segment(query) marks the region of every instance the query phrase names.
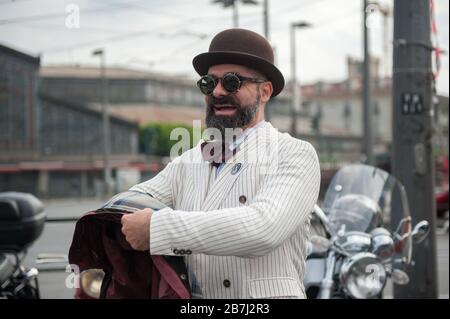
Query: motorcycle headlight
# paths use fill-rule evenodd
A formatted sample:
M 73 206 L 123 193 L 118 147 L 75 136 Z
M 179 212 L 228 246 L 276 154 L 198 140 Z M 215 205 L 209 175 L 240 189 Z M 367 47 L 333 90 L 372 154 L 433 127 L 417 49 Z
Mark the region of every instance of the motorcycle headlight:
M 364 252 L 356 254 L 344 261 L 344 262 L 341 268 L 340 279 L 347 293 L 354 298 L 361 299 L 368 299 L 376 297 L 380 294 L 384 287 L 386 282 L 386 271 L 383 265 L 382 265 L 374 254 Z
M 89 269 L 84 271 L 80 274 L 81 288 L 87 295 L 93 298 L 99 298 L 101 290 L 102 282 L 105 274 L 104 274 L 103 270 L 99 269 Z
M 383 261 L 391 258 L 394 252 L 394 243 L 391 234 L 386 229 L 382 228 L 375 228 L 371 233 L 372 237 L 371 246 L 371 252 L 378 256 Z

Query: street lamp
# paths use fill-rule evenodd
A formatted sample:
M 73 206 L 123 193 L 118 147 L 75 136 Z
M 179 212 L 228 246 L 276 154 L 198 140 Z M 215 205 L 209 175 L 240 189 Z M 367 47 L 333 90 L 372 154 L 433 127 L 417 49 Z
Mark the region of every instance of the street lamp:
M 390 13 L 389 8 L 384 6 L 377 2 L 371 2 L 368 0 L 363 0 L 363 50 L 364 54 L 363 67 L 363 89 L 362 93 L 363 113 L 363 137 L 362 152 L 364 156 L 364 162 L 369 165 L 374 165 L 375 161 L 373 149 L 374 147 L 373 124 L 372 119 L 372 89 L 371 85 L 372 81 L 371 71 L 370 38 L 368 22 L 369 24 L 369 14 L 376 9 L 379 10 L 384 17 L 384 30 L 383 34 L 384 56 L 384 60 L 385 70 L 387 70 L 386 66 L 388 62 L 388 17 Z M 385 76 L 387 76 L 389 72 L 385 71 Z
M 363 51 L 364 55 L 363 66 L 363 89 L 362 93 L 363 113 L 363 139 L 362 152 L 364 156 L 364 162 L 369 165 L 374 165 L 373 148 L 372 120 L 371 115 L 371 90 L 370 83 L 371 85 L 370 59 L 369 36 L 369 32 L 367 24 L 368 20 L 368 16 L 370 8 L 368 6 L 368 0 L 363 0 Z
M 100 74 L 102 86 L 102 96 L 101 103 L 102 107 L 103 147 L 103 159 L 104 181 L 104 195 L 107 197 L 111 195 L 111 169 L 109 164 L 110 148 L 110 134 L 108 104 L 108 88 L 106 74 L 106 69 L 105 54 L 103 49 L 97 49 L 92 52 L 92 56 L 100 56 Z
M 290 27 L 291 47 L 291 85 L 292 89 L 291 96 L 291 111 L 292 115 L 291 130 L 291 135 L 295 137 L 297 134 L 297 117 L 301 107 L 301 99 L 300 90 L 298 87 L 298 82 L 296 74 L 296 38 L 295 33 L 296 29 L 312 27 L 310 23 L 303 21 L 299 22 L 291 23 Z
M 220 3 L 222 4 L 224 8 L 233 7 L 233 25 L 235 28 L 239 27 L 238 16 L 238 9 L 237 2 L 239 1 L 243 3 L 244 4 L 257 5 L 258 3 L 257 1 L 253 0 L 213 0 L 212 3 Z
M 264 0 L 263 3 L 263 8 L 264 26 L 264 34 L 267 40 L 269 40 L 269 6 L 268 1 L 270 0 Z

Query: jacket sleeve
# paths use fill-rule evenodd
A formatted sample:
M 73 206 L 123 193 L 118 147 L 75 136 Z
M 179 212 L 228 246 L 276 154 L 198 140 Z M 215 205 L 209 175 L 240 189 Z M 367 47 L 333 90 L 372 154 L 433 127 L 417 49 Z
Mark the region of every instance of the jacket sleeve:
M 189 250 L 193 253 L 202 253 L 212 255 L 251 257 L 261 256 L 269 253 L 289 238 L 306 219 L 311 212 L 318 197 L 320 185 L 320 169 L 317 155 L 313 147 L 307 141 L 300 144 L 288 144 L 282 156 L 275 174 L 267 174 L 252 202 L 247 206 L 215 210 L 206 212 L 199 211 L 187 212 L 166 208 L 154 213 L 152 217 L 150 229 L 150 249 L 152 255 L 174 255 L 173 250 Z
M 156 176 L 149 180 L 136 185 L 129 190 L 147 194 L 153 197 L 165 205 L 169 207 L 174 207 L 174 196 L 177 192 L 178 179 L 180 175 L 180 171 L 182 168 L 180 156 L 168 164 L 163 170 L 159 172 Z

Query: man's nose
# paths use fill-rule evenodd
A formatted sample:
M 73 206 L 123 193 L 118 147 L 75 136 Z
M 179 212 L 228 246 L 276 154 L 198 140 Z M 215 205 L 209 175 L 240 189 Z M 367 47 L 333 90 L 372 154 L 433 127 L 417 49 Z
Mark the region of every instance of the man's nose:
M 220 80 L 219 82 L 214 89 L 212 93 L 213 96 L 217 98 L 220 97 L 225 96 L 229 94 L 229 92 L 224 89 Z

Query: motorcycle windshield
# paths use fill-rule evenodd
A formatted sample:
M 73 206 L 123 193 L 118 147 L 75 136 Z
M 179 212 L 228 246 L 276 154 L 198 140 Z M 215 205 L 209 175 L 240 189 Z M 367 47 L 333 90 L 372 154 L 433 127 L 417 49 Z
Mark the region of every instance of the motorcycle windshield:
M 329 186 L 325 196 L 323 205 L 324 211 L 328 216 L 332 228 L 337 231 L 345 227 L 345 231 L 359 231 L 367 233 L 377 227 L 385 227 L 389 229 L 393 232 L 398 231 L 398 238 L 404 237 L 409 233 L 411 225 L 410 216 L 406 193 L 402 184 L 394 177 L 382 169 L 362 164 L 347 165 L 339 170 L 333 178 Z M 397 251 L 401 250 L 408 246 L 407 255 L 410 256 L 410 245 L 409 235 L 398 242 Z

